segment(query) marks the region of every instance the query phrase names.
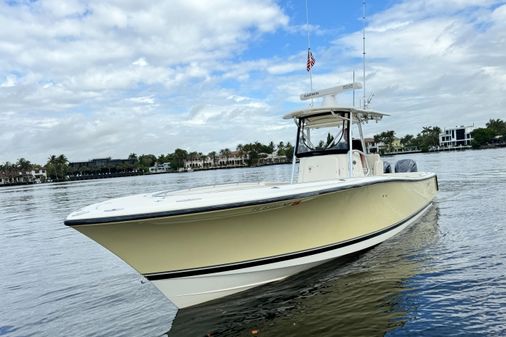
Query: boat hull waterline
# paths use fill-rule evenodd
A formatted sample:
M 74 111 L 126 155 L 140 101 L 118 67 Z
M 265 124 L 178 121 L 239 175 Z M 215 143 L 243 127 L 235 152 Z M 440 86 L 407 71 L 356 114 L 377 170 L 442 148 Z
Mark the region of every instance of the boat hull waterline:
M 280 280 L 338 257 L 357 252 L 378 244 L 395 235 L 414 222 L 429 208 L 437 191 L 437 179 L 435 174 L 418 172 L 379 177 L 368 177 L 343 179 L 339 182 L 297 184 L 297 193 L 289 193 L 292 185 L 272 185 L 254 188 L 250 184 L 236 185 L 239 201 L 232 207 L 225 208 L 209 207 L 195 207 L 193 213 L 179 213 L 172 209 L 170 213 L 154 212 L 163 216 L 128 215 L 131 219 L 115 215 L 96 218 L 80 216 L 83 212 L 76 212 L 77 216 L 69 216 L 66 223 L 117 255 L 149 280 L 180 309 L 236 293 L 267 283 Z M 241 193 L 258 195 L 247 202 L 241 201 Z M 220 193 L 232 194 L 228 188 L 221 192 L 218 186 L 214 197 L 219 199 Z M 190 200 L 198 200 L 199 189 L 195 189 Z M 208 188 L 201 191 L 209 197 L 213 197 Z M 270 192 L 267 197 L 261 197 L 265 190 Z M 159 201 L 159 194 L 152 197 Z M 280 197 L 273 197 L 272 193 L 277 193 Z

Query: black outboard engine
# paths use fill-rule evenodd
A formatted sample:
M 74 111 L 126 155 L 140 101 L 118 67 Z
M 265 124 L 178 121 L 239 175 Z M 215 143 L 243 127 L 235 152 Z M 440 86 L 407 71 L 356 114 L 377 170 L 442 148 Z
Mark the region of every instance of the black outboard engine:
M 415 161 L 411 159 L 404 159 L 397 161 L 397 162 L 395 166 L 395 171 L 396 173 L 405 172 L 417 172 L 417 166 Z
M 383 169 L 384 173 L 392 173 L 392 171 L 391 164 L 389 162 L 385 161 L 383 161 Z

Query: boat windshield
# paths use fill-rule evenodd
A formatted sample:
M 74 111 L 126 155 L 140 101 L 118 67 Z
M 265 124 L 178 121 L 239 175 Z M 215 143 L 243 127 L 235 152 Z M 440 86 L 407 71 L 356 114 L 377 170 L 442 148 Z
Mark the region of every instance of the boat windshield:
M 348 120 L 339 118 L 326 119 L 325 121 L 315 123 L 314 119 L 302 118 L 299 123 L 297 142 L 297 147 L 296 151 L 297 157 L 301 157 L 317 155 L 343 153 L 347 153 L 349 148 L 348 139 Z

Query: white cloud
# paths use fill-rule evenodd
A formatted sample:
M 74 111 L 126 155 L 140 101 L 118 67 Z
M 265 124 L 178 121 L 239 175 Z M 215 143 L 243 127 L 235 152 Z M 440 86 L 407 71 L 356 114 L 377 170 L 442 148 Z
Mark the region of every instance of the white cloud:
M 268 73 L 276 75 L 290 73 L 294 72 L 299 71 L 302 69 L 300 62 L 298 63 L 289 63 L 274 65 L 268 67 L 267 70 Z
M 502 118 L 506 115 L 502 107 L 505 101 L 502 94 L 506 85 L 506 80 L 502 70 L 506 68 L 506 33 L 504 29 L 505 21 L 496 19 L 504 9 L 505 5 L 495 8 L 492 1 L 455 1 L 445 2 L 423 1 L 405 1 L 382 13 L 376 14 L 369 22 L 367 39 L 368 65 L 368 87 L 376 93 L 373 103 L 374 107 L 392 113 L 394 117 L 386 119 L 383 126 L 373 127 L 373 131 L 388 128 L 396 130 L 399 134 L 419 132 L 424 125 L 438 125 L 442 127 L 475 123 L 482 126 L 490 118 Z M 341 38 L 340 42 L 349 48 L 350 53 L 358 54 L 361 50 L 360 32 Z
M 212 89 L 215 72 L 221 72 L 223 64 L 245 49 L 249 40 L 287 25 L 288 19 L 274 2 L 267 0 L 253 2 L 244 0 L 203 2 L 199 1 L 179 1 L 146 3 L 110 0 L 98 2 L 87 1 L 1 2 L 0 10 L 0 52 L 2 59 L 0 66 L 0 110 L 2 114 L 0 161 L 11 160 L 24 156 L 43 163 L 49 153 L 66 152 L 71 160 L 85 159 L 94 155 L 126 156 L 129 151 L 146 152 L 168 152 L 176 146 L 184 146 L 177 137 L 167 138 L 165 131 L 171 128 L 170 134 L 192 133 L 179 127 L 188 122 L 184 117 L 207 90 Z M 219 117 L 224 113 L 218 105 L 201 115 L 213 114 Z M 245 104 L 238 102 L 240 109 L 250 108 Z M 236 111 L 232 108 L 224 114 L 231 114 Z M 159 134 L 158 139 L 153 139 L 153 134 Z
M 11 75 L 9 75 L 5 78 L 4 82 L 0 84 L 0 87 L 5 87 L 3 88 L 10 87 L 14 87 L 16 85 L 17 81 L 16 77 Z
M 4 2 L 0 6 L 0 46 L 0 162 L 24 157 L 42 164 L 50 154 L 64 153 L 72 160 L 85 160 L 97 156 L 126 157 L 130 152 L 164 154 L 178 147 L 205 152 L 252 141 L 294 140 L 293 123 L 280 118 L 287 110 L 301 107 L 297 95 L 308 90 L 304 48 L 294 47 L 275 39 L 291 34 L 298 36 L 306 29 L 301 23 L 291 22 L 279 5 L 272 1 L 220 0 L 207 2 L 192 0 L 148 3 L 131 0 L 98 1 L 50 1 L 10 5 Z M 367 30 L 368 74 L 367 93 L 374 92 L 373 107 L 392 114 L 383 124 L 370 124 L 369 133 L 392 128 L 400 134 L 417 132 L 425 125 L 483 124 L 490 118 L 505 118 L 506 62 L 506 6 L 502 2 L 461 0 L 444 1 L 428 0 L 406 0 L 370 17 Z M 328 46 L 313 46 L 317 61 L 313 75 L 314 89 L 350 82 L 352 69 L 361 69 L 361 32 L 345 33 L 316 25 L 311 27 L 312 34 L 329 37 Z M 285 48 L 293 48 L 293 56 L 249 54 L 250 49 L 271 38 Z M 351 95 L 339 98 L 343 105 L 351 101 Z

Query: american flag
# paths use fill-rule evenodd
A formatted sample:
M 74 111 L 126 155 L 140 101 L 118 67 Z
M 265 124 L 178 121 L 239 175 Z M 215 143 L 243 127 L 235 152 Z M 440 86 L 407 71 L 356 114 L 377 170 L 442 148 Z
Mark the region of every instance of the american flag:
M 315 58 L 314 58 L 310 49 L 308 49 L 307 66 L 307 71 L 310 71 L 313 66 L 314 66 L 315 62 Z

